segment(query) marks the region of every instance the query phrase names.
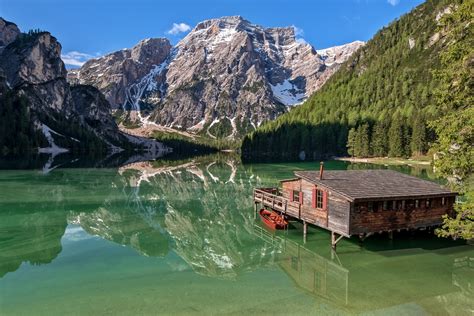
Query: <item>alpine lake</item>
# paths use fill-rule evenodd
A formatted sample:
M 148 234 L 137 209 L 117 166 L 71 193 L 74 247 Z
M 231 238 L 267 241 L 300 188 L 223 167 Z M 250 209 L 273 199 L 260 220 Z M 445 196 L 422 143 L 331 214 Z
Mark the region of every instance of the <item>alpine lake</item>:
M 90 168 L 74 164 L 33 166 L 29 163 L 4 163 L 0 172 L 0 315 L 276 315 L 474 315 L 474 246 L 462 241 L 456 241 L 435 237 L 433 232 L 397 233 L 392 241 L 385 235 L 373 235 L 361 243 L 358 238 L 344 239 L 337 245 L 337 253 L 330 249 L 330 232 L 310 226 L 305 243 L 301 224 L 293 222 L 290 229 L 276 232 L 266 229 L 253 211 L 253 187 L 278 185 L 281 179 L 292 178 L 294 170 L 318 169 L 318 163 L 313 162 L 242 165 L 238 157 L 226 153 L 183 160 L 160 160 L 133 163 L 120 167 Z M 437 182 L 429 167 L 381 166 L 328 160 L 325 165 L 326 169 L 390 168 Z

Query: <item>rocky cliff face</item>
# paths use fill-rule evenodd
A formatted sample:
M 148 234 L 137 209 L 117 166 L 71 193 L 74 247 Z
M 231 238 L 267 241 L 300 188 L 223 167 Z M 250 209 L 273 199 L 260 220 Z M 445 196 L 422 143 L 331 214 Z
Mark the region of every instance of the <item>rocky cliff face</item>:
M 61 112 L 66 116 L 70 116 L 73 107 L 69 89 L 69 85 L 66 80 L 67 73 L 64 65 L 60 57 L 61 46 L 53 36 L 45 31 L 37 34 L 22 34 L 18 35 L 17 39 L 4 48 L 0 60 L 0 67 L 3 71 L 9 87 L 13 89 L 21 90 L 29 100 L 38 110 L 50 110 Z
M 81 86 L 71 88 L 66 78 L 67 72 L 61 58 L 61 46 L 55 37 L 47 32 L 38 32 L 20 33 L 15 25 L 0 18 L 0 42 L 8 44 L 0 50 L 0 96 L 8 95 L 24 99 L 28 107 L 27 116 L 28 124 L 37 128 L 36 134 L 42 134 L 43 139 L 49 143 L 49 147 L 40 148 L 40 152 L 55 154 L 71 151 L 85 153 L 107 151 L 119 151 L 126 148 L 139 147 L 159 148 L 147 142 L 121 133 L 111 115 L 110 105 L 97 88 Z M 37 138 L 37 135 L 16 135 L 25 138 Z M 141 51 L 141 58 L 146 60 L 146 52 Z M 11 122 L 2 122 L 3 125 Z
M 266 28 L 253 24 L 239 16 L 233 16 L 201 22 L 182 40 L 173 49 L 166 39 L 153 39 L 142 41 L 134 48 L 113 53 L 98 59 L 91 60 L 78 70 L 69 72 L 69 81 L 94 85 L 102 91 L 114 107 L 139 112 L 131 119 L 138 119 L 143 125 L 150 122 L 191 132 L 205 134 L 211 137 L 237 137 L 250 129 L 287 111 L 288 107 L 299 103 L 322 86 L 332 73 L 360 46 L 361 41 L 337 48 L 332 56 L 321 55 L 310 45 L 296 38 L 294 28 Z M 135 65 L 132 51 L 137 56 L 147 56 L 147 62 L 140 62 L 140 72 L 136 71 L 136 66 L 125 68 L 124 64 Z
M 89 84 L 95 86 L 105 95 L 107 100 L 114 106 L 125 105 L 133 95 L 133 89 L 130 87 L 149 73 L 155 65 L 161 64 L 169 56 L 172 47 L 167 39 L 147 39 L 142 41 L 131 49 L 124 49 L 102 57 L 88 61 L 80 70 L 71 70 L 68 75 L 69 80 L 73 83 Z M 159 82 L 163 80 L 157 76 L 152 79 Z
M 9 44 L 15 40 L 17 36 L 21 33 L 19 29 L 16 24 L 7 21 L 1 18 L 0 19 L 0 47 L 5 46 Z

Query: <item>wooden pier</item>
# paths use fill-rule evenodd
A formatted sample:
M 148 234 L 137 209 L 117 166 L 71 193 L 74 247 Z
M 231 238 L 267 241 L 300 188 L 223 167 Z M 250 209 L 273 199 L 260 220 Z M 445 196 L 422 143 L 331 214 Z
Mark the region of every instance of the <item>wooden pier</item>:
M 306 207 L 302 204 L 291 200 L 283 196 L 278 188 L 256 188 L 253 193 L 254 207 L 255 214 L 257 214 L 260 208 L 269 208 L 278 212 L 288 218 L 302 222 L 303 226 L 303 236 L 305 242 L 306 240 L 308 223 L 328 230 L 328 213 L 323 210 L 316 210 Z M 339 241 L 344 237 L 351 237 L 348 235 L 331 229 L 331 244 L 334 249 L 338 241 Z
M 301 219 L 301 204 L 295 202 L 291 202 L 287 199 L 280 195 L 278 195 L 279 190 L 276 188 L 260 188 L 254 190 L 254 196 L 253 194 L 255 205 L 255 211 L 258 211 L 257 206 L 259 202 L 264 206 L 269 207 L 274 210 L 286 215 L 291 216 L 298 219 Z

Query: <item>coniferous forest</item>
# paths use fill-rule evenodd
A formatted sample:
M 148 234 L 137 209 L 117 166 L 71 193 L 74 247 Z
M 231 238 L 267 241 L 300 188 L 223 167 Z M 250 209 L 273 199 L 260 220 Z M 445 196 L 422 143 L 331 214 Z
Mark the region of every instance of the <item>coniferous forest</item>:
M 363 47 L 356 52 L 326 84 L 303 104 L 293 109 L 276 120 L 264 124 L 255 131 L 244 138 L 242 148 L 243 160 L 278 160 L 317 159 L 333 156 L 349 155 L 359 157 L 382 156 L 407 157 L 425 154 L 436 140 L 435 126 L 430 122 L 456 110 L 457 105 L 446 101 L 442 105 L 437 100 L 444 68 L 443 55 L 455 41 L 468 45 L 472 38 L 472 34 L 456 38 L 451 21 L 453 15 L 443 13 L 446 7 L 466 7 L 465 12 L 460 18 L 456 25 L 466 26 L 472 19 L 472 1 L 452 0 L 430 0 L 400 18 L 381 30 Z M 467 68 L 473 65 L 461 65 Z M 473 29 L 471 24 L 466 29 Z
M 0 156 L 26 154 L 36 152 L 38 147 L 45 146 L 49 144 L 42 134 L 37 132 L 36 128 L 31 122 L 31 113 L 28 107 L 28 102 L 25 97 L 17 96 L 11 92 L 6 92 L 0 99 L 2 106 L 0 106 Z

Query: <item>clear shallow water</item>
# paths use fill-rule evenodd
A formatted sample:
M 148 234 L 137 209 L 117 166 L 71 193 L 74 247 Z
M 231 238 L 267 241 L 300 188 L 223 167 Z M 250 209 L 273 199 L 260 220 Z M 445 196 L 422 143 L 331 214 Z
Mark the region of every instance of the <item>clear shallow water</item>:
M 231 156 L 212 156 L 187 161 L 139 163 L 116 169 L 56 169 L 46 174 L 38 170 L 0 170 L 0 315 L 124 314 L 128 315 L 151 314 L 332 314 L 399 315 L 403 314 L 472 315 L 474 310 L 474 246 L 437 238 L 428 234 L 396 235 L 392 242 L 384 236 L 368 238 L 362 247 L 357 240 L 343 240 L 338 246 L 337 254 L 330 250 L 329 233 L 311 227 L 306 244 L 302 239 L 302 228 L 298 225 L 287 232 L 269 233 L 254 217 L 251 198 L 253 186 L 277 185 L 279 179 L 291 177 L 293 170 L 318 168 L 315 163 L 241 165 Z M 375 168 L 369 165 L 332 162 L 325 164 L 328 169 Z M 399 170 L 425 178 L 432 176 L 426 170 L 405 168 Z

